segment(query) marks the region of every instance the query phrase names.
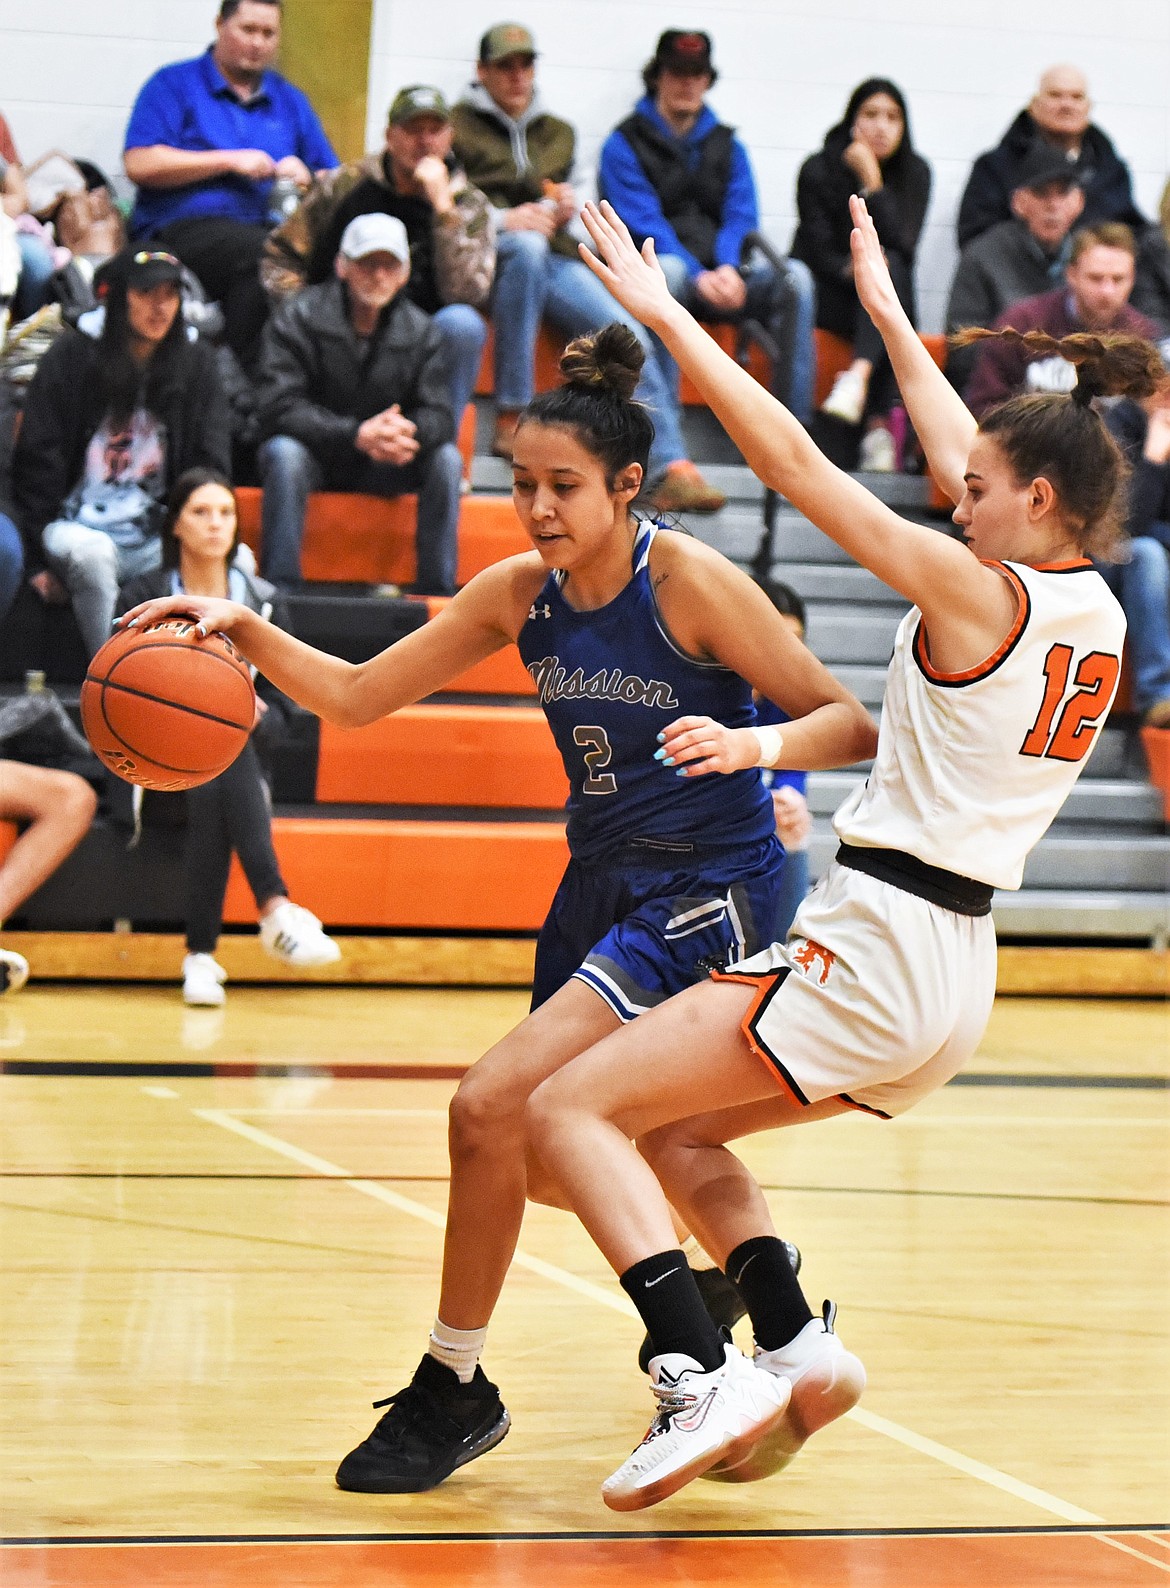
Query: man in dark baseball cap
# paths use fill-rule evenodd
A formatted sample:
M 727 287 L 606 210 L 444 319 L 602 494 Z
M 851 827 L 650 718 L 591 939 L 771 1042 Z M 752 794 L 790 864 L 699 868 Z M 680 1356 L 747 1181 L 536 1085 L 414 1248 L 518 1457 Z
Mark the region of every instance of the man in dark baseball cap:
M 1076 164 L 1061 151 L 1037 140 L 1021 162 L 1010 200 L 1011 218 L 996 223 L 967 244 L 961 252 L 947 305 L 946 328 L 949 333 L 969 325 L 990 327 L 1009 305 L 1048 291 L 1062 283 L 1071 247 L 1071 233 L 1082 217 L 1085 196 Z M 973 373 L 980 349 L 976 346 L 950 350 L 946 373 L 961 391 Z
M 717 74 L 711 60 L 712 46 L 710 37 L 706 32 L 669 29 L 660 34 L 653 58 L 645 70 L 656 78 L 664 70 L 681 75 L 708 77 L 708 88 L 717 80 Z M 648 92 L 654 91 L 647 83 Z

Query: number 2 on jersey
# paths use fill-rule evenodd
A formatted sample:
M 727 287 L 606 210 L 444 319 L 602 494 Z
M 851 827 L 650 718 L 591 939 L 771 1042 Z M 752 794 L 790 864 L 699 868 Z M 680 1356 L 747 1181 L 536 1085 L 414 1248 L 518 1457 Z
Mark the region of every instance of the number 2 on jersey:
M 1021 747 L 1021 755 L 1044 757 L 1066 762 L 1077 762 L 1083 759 L 1091 747 L 1097 726 L 1111 703 L 1120 670 L 1120 659 L 1111 653 L 1091 652 L 1079 663 L 1073 680 L 1077 690 L 1065 701 L 1074 652 L 1067 644 L 1053 644 L 1044 661 L 1046 686 L 1039 712 Z
M 590 795 L 607 795 L 617 792 L 617 783 L 615 775 L 601 771 L 611 760 L 612 750 L 605 730 L 599 726 L 579 725 L 573 731 L 574 742 L 586 751 L 584 757 L 586 773 L 582 786 L 582 793 Z

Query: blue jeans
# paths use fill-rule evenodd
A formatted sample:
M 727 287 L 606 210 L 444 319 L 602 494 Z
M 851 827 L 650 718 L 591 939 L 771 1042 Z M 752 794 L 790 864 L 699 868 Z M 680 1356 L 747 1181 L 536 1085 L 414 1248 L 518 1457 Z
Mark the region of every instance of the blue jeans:
M 732 312 L 717 310 L 698 295 L 684 260 L 677 255 L 658 256 L 673 296 L 698 318 L 706 322 L 737 323 L 747 317 L 758 321 L 776 337 L 781 349 L 781 367 L 776 374 L 776 394 L 803 424 L 811 417 L 816 375 L 816 355 L 814 333 L 816 294 L 813 276 L 804 262 L 788 257 L 782 278 L 766 259 L 751 264 L 744 275 L 747 298 L 743 309 Z M 659 362 L 673 394 L 678 392 L 678 367 L 662 343 L 655 337 Z
M 418 492 L 416 539 L 417 575 L 415 589 L 426 594 L 453 594 L 456 580 L 458 519 L 461 496 L 462 458 L 453 442 L 444 443 L 403 466 L 376 463 L 355 450 L 352 462 L 344 467 L 324 465 L 304 444 L 288 436 L 275 436 L 263 444 L 257 453 L 263 489 L 261 516 L 261 571 L 265 578 L 282 585 L 296 584 L 301 578 L 300 556 L 308 498 L 313 491 L 324 489 L 393 498 L 411 492 Z
M 19 232 L 17 239 L 21 260 L 21 269 L 16 293 L 13 302 L 13 320 L 19 321 L 33 314 L 48 301 L 50 281 L 55 272 L 52 252 L 48 244 L 39 237 Z
M 569 338 L 587 334 L 615 321 L 627 325 L 637 337 L 647 355 L 636 397 L 647 404 L 654 420 L 655 438 L 650 451 L 649 475 L 654 479 L 671 463 L 687 456 L 681 433 L 677 392 L 673 397 L 654 355 L 651 336 L 612 296 L 582 261 L 553 253 L 546 238 L 533 231 L 502 231 L 499 235 L 492 315 L 495 332 L 495 397 L 499 409 L 519 410 L 533 399 L 535 350 L 542 318 L 546 318 Z
M 42 542 L 50 568 L 58 575 L 70 595 L 74 616 L 88 655 L 92 657 L 111 635 L 120 586 L 159 567 L 162 559 L 161 539 L 155 536 L 135 547 L 121 547 L 103 531 L 73 521 L 56 520 L 42 531 Z
M 23 574 L 23 543 L 17 527 L 6 515 L 0 514 L 0 624 L 7 615 L 19 590 Z
M 1095 563 L 1120 603 L 1127 619 L 1129 651 L 1132 665 L 1134 708 L 1143 713 L 1156 702 L 1170 700 L 1170 556 L 1157 540 L 1144 535 L 1128 542 L 1129 561 L 1119 563 Z
M 441 332 L 447 356 L 454 423 L 457 436 L 465 409 L 472 396 L 487 338 L 487 324 L 478 311 L 466 304 L 453 304 L 440 308 L 433 317 L 434 324 Z

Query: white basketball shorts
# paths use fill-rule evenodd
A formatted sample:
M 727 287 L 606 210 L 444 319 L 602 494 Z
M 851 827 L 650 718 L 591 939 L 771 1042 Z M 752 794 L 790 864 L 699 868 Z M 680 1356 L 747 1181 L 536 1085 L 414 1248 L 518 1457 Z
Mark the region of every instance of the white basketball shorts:
M 952 1078 L 975 1052 L 989 1018 L 996 985 L 996 945 L 992 918 L 955 913 L 859 871 L 835 863 L 799 909 L 786 940 L 714 974 L 719 978 L 747 982 L 758 990 L 742 1026 L 750 1047 L 767 1063 L 782 1086 L 802 1105 L 837 1096 L 854 1107 L 885 1117 L 898 1115 Z

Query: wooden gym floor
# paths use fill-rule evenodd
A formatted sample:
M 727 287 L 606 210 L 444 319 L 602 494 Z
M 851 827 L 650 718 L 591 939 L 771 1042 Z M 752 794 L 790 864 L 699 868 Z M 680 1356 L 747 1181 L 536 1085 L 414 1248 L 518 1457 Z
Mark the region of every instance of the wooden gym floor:
M 251 1587 L 443 1588 L 451 1584 L 609 1588 L 636 1583 L 959 1588 L 1128 1588 L 1170 1580 L 1170 1028 L 1164 1003 L 1002 1000 L 968 1076 L 893 1125 L 855 1116 L 747 1144 L 784 1231 L 802 1245 L 809 1298 L 835 1297 L 843 1338 L 866 1359 L 871 1384 L 858 1411 L 821 1434 L 782 1477 L 738 1488 L 698 1482 L 658 1508 L 623 1519 L 602 1507 L 597 1486 L 642 1434 L 651 1401 L 633 1361 L 640 1329 L 605 1266 L 569 1215 L 531 1209 L 485 1361 L 515 1419 L 506 1443 L 426 1496 L 344 1495 L 331 1481 L 338 1458 L 372 1426 L 370 1402 L 407 1382 L 432 1320 L 446 1185 L 444 1108 L 460 1070 L 524 1011 L 523 992 L 233 988 L 226 1011 L 184 1011 L 175 988 L 32 988 L 0 1005 L 0 1483 L 4 1588 Z

